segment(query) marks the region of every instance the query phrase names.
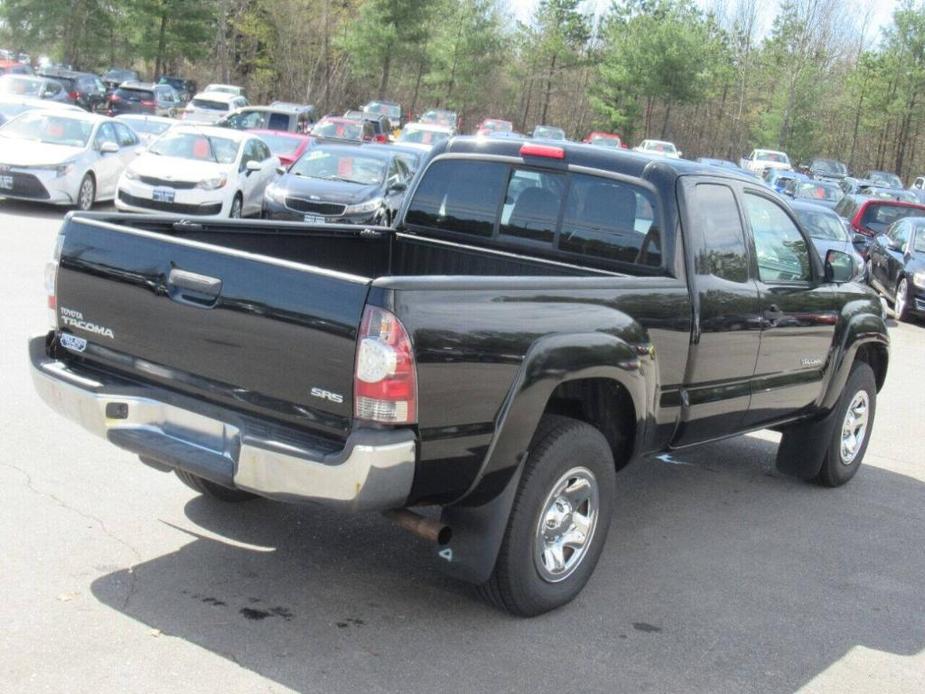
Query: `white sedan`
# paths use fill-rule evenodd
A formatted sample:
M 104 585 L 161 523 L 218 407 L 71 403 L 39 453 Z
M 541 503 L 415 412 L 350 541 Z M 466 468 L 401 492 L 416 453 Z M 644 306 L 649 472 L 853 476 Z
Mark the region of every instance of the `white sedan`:
M 681 158 L 682 154 L 672 142 L 646 139 L 641 142 L 634 150 L 635 151 L 647 154 L 677 159 Z
M 21 114 L 0 127 L 0 197 L 5 197 L 74 206 L 82 210 L 89 210 L 95 201 L 113 199 L 117 182 L 125 167 L 135 159 L 142 148 L 138 137 L 129 127 L 102 116 L 85 111 L 55 110 L 32 110 Z
M 145 212 L 161 212 L 186 216 L 236 218 L 260 213 L 265 189 L 274 178 L 280 163 L 261 139 L 247 132 L 215 127 L 175 126 L 160 137 L 123 173 L 118 185 L 116 207 L 122 211 Z

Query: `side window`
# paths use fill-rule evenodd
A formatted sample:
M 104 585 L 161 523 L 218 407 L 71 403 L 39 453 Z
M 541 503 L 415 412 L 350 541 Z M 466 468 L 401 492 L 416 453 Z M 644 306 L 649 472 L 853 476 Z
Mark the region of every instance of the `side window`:
M 897 245 L 901 249 L 905 246 L 909 239 L 909 226 L 905 222 L 901 222 L 894 225 L 894 226 L 888 235 Z
M 553 242 L 565 190 L 565 177 L 560 174 L 515 169 L 510 177 L 501 216 L 500 235 L 514 237 L 531 241 L 549 243 Z
M 256 149 L 257 157 L 259 161 L 265 161 L 273 156 L 268 146 L 262 140 L 256 140 L 252 142 L 254 142 Z
M 697 184 L 696 189 L 696 200 L 699 222 L 702 226 L 703 249 L 695 260 L 697 274 L 711 275 L 742 284 L 748 280 L 748 269 L 747 256 L 743 230 L 737 204 L 732 190 L 725 185 L 711 184 Z
M 427 171 L 417 188 L 406 215 L 406 223 L 480 237 L 491 237 L 499 205 L 507 183 L 508 167 L 504 164 L 493 162 L 458 160 L 447 159 L 435 162 Z
M 802 234 L 782 207 L 768 199 L 755 194 L 745 193 L 745 206 L 755 243 L 759 275 L 761 281 L 770 283 L 784 281 L 807 281 L 811 279 L 810 259 L 809 250 Z
M 115 128 L 116 134 L 120 147 L 132 146 L 138 144 L 138 140 L 137 137 L 131 129 L 120 123 L 112 123 L 113 128 Z
M 245 144 L 244 150 L 241 163 L 241 169 L 243 171 L 249 161 L 261 161 L 258 155 L 257 148 L 257 140 L 248 140 Z
M 656 206 L 651 194 L 637 186 L 607 178 L 582 174 L 573 174 L 563 216 L 558 246 L 560 250 L 602 260 L 654 266 L 661 265 L 661 240 L 655 213 Z
M 112 123 L 103 123 L 100 127 L 97 134 L 95 142 L 96 147 L 99 148 L 103 143 L 110 142 L 117 144 L 118 143 Z
M 290 116 L 282 113 L 269 113 L 268 123 L 266 127 L 271 130 L 288 131 L 290 124 Z

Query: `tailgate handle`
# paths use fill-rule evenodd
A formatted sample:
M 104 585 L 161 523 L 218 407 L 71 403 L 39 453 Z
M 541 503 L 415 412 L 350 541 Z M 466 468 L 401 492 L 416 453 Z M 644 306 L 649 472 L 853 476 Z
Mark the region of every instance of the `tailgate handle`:
M 222 283 L 221 279 L 174 268 L 170 271 L 168 278 L 168 293 L 172 300 L 204 308 L 210 308 L 215 305 L 222 289 Z

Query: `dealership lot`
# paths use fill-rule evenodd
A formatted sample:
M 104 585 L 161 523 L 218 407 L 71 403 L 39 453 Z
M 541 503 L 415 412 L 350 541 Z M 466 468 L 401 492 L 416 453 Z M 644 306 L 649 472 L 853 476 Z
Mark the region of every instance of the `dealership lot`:
M 921 367 L 925 325 L 891 323 L 892 355 L 865 464 L 849 486 L 832 490 L 811 487 L 773 472 L 775 435 L 765 432 L 632 466 L 618 476 L 617 510 L 608 543 L 591 583 L 572 605 L 533 620 L 514 619 L 483 605 L 468 587 L 441 576 L 424 545 L 378 516 L 349 516 L 262 501 L 227 506 L 197 496 L 173 477 L 138 464 L 132 457 L 53 414 L 31 391 L 25 339 L 44 330 L 47 320 L 42 275 L 63 212 L 58 209 L 0 201 L 3 316 L 0 350 L 4 392 L 0 410 L 6 450 L 0 465 L 0 573 L 3 577 L 0 690 L 33 692 L 210 691 L 544 691 L 580 689 L 587 691 L 916 691 L 925 691 L 925 468 L 922 446 L 925 376 Z

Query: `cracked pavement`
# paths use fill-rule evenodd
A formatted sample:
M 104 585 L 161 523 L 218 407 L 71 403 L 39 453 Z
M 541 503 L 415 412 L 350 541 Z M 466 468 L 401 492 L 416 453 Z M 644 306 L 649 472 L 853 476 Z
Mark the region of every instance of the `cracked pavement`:
M 527 622 L 507 617 L 478 602 L 470 589 L 439 574 L 426 547 L 379 516 L 349 516 L 261 501 L 230 505 L 203 500 L 172 476 L 155 471 L 54 414 L 33 393 L 27 366 L 26 338 L 46 329 L 43 271 L 63 210 L 0 201 L 0 243 L 3 247 L 0 419 L 5 438 L 0 466 L 0 653 L 0 691 L 35 692 L 387 692 L 572 691 L 579 672 L 584 692 L 925 692 L 925 454 L 922 449 L 925 373 L 921 367 L 925 325 L 892 326 L 892 361 L 865 464 L 849 487 L 822 490 L 781 476 L 772 469 L 775 435 L 765 432 L 632 466 L 618 476 L 617 511 L 599 567 L 580 599 L 562 610 Z

